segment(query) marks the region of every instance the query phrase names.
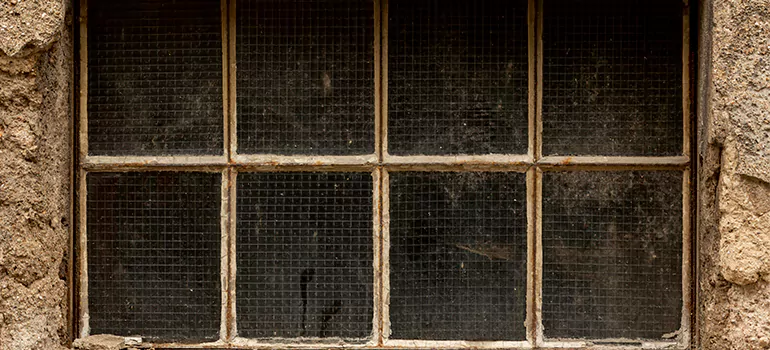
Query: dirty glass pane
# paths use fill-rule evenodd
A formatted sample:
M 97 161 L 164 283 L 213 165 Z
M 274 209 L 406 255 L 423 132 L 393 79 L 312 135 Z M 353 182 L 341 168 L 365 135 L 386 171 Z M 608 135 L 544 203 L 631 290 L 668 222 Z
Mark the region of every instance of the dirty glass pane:
M 388 59 L 388 152 L 397 155 L 424 154 L 440 155 L 448 154 L 527 153 L 528 111 L 527 0 L 503 1 L 427 1 L 391 0 L 389 4 Z
M 661 156 L 682 154 L 682 10 L 680 1 L 656 0 L 649 1 L 579 0 L 549 0 L 544 2 L 543 55 L 543 154 L 550 155 Z
M 187 342 L 217 339 L 220 326 L 220 202 L 221 174 L 212 173 L 136 172 L 132 173 L 90 173 L 87 177 L 87 222 L 88 292 L 91 334 L 140 335 L 152 341 L 183 341 Z
M 366 338 L 372 333 L 373 303 L 373 239 L 372 176 L 368 173 L 239 173 L 237 181 L 237 320 L 239 336 L 251 338 L 280 337 L 315 337 Z
M 390 174 L 390 234 L 391 238 L 390 259 L 390 317 L 393 339 L 472 340 L 523 340 L 525 336 L 527 235 L 526 230 L 526 198 L 525 175 L 518 173 L 396 173 Z
M 626 172 L 545 172 L 543 182 L 542 225 L 543 257 L 543 321 L 546 338 L 639 338 L 656 339 L 679 328 L 682 303 L 682 174 L 678 171 L 632 171 Z
M 93 155 L 218 155 L 223 153 L 222 45 L 219 0 L 164 1 L 142 0 L 92 1 L 88 4 L 88 116 L 89 153 Z
M 301 0 L 237 0 L 236 30 L 238 149 L 240 153 L 349 155 L 374 153 L 374 5 L 372 1 L 342 0 L 321 1 Z

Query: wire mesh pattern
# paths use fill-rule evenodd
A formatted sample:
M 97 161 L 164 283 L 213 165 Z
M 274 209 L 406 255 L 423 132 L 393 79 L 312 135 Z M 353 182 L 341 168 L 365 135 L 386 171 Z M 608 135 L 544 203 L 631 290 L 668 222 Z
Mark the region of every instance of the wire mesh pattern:
M 397 173 L 390 174 L 390 319 L 393 339 L 468 340 L 523 340 L 525 336 L 527 235 L 526 230 L 526 198 L 525 175 L 518 173 Z
M 136 172 L 132 173 L 91 173 L 87 175 L 88 291 L 91 334 L 140 335 L 152 341 L 188 341 L 217 339 L 220 326 L 221 295 L 220 288 L 220 202 L 221 173 Z
M 177 155 L 181 154 L 208 155 L 223 155 L 222 41 L 219 0 L 194 0 L 182 2 L 143 0 L 123 1 L 93 1 L 89 3 L 88 30 L 88 121 L 89 153 L 93 155 Z
M 492 153 L 523 154 L 527 152 L 528 109 L 527 0 L 505 1 L 422 1 L 394 0 L 389 3 L 388 57 L 388 152 L 397 155 L 426 154 L 434 155 L 455 154 L 483 154 Z
M 335 337 L 354 339 L 370 337 L 373 325 L 373 187 L 370 173 L 239 173 L 237 181 L 237 277 L 236 282 L 237 324 L 239 336 L 251 338 L 286 337 Z
M 682 14 L 681 3 L 677 1 L 550 0 L 544 2 L 543 23 L 543 154 L 550 155 L 661 156 L 682 154 Z
M 543 321 L 546 338 L 638 338 L 656 339 L 679 328 L 682 306 L 682 173 L 678 171 L 629 171 L 625 172 L 545 172 L 543 182 L 542 225 L 543 257 Z
M 238 149 L 240 153 L 335 155 L 370 154 L 374 152 L 374 7 L 373 1 L 338 0 L 326 1 L 296 0 L 238 0 L 237 5 L 237 81 Z

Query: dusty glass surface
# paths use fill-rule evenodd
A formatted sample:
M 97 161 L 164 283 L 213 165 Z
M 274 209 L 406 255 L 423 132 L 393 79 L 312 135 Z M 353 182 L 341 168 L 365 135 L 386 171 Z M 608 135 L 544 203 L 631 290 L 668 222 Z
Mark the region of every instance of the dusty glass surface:
M 373 237 L 372 178 L 369 173 L 239 173 L 237 181 L 237 269 L 236 287 L 238 332 L 240 336 L 252 338 L 281 337 L 320 337 L 363 338 L 371 335 L 373 324 Z
M 389 2 L 388 31 L 388 152 L 395 155 L 427 154 L 431 155 L 500 153 L 527 154 L 528 136 L 528 114 L 527 1 L 423 1 L 395 0 Z
M 390 234 L 391 238 L 390 259 L 390 317 L 392 332 L 391 339 L 470 340 L 525 340 L 526 290 L 526 260 L 527 252 L 525 175 L 518 173 L 407 173 L 394 172 L 390 174 Z
M 332 1 L 295 1 L 273 0 L 250 1 L 240 0 L 236 4 L 237 12 L 236 31 L 238 149 L 239 153 L 333 155 L 370 154 L 374 152 L 374 6 L 373 1 L 336 0 Z
M 113 156 L 140 155 L 223 155 L 222 41 L 221 36 L 220 0 L 196 0 L 181 2 L 142 0 L 116 1 L 93 1 L 88 3 L 88 122 L 89 154 Z
M 149 341 L 180 341 L 187 342 L 216 340 L 219 336 L 221 303 L 220 278 L 220 191 L 221 173 L 133 172 L 129 173 L 90 173 L 87 177 L 88 194 L 87 203 L 88 302 L 91 334 L 140 335 Z
M 628 171 L 624 172 L 545 172 L 543 180 L 542 226 L 543 256 L 543 322 L 547 338 L 632 338 L 660 339 L 664 334 L 676 331 L 680 326 L 682 303 L 682 171 Z
M 543 23 L 543 155 L 665 156 L 682 154 L 682 10 L 680 1 L 549 0 L 544 2 Z

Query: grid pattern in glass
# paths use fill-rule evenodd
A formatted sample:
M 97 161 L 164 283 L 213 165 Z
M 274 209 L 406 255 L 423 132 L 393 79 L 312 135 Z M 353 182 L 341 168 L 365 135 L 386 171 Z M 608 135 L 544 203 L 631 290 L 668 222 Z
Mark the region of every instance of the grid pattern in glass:
M 219 337 L 221 303 L 220 280 L 220 201 L 221 173 L 132 172 L 128 173 L 90 173 L 87 177 L 88 184 L 87 211 L 88 300 L 91 334 L 140 335 L 150 341 L 214 341 Z
M 431 155 L 503 153 L 508 154 L 527 154 L 528 101 L 527 0 L 503 1 L 425 1 L 393 0 L 389 2 L 388 25 L 388 153 L 396 155 L 426 154 Z
M 390 172 L 390 319 L 393 339 L 454 340 L 524 340 L 525 335 L 527 254 L 526 197 L 525 175 L 520 173 L 497 172 L 481 173 Z
M 374 7 L 373 1 L 336 0 L 329 1 L 291 0 L 263 0 L 255 1 L 239 0 L 236 5 L 237 11 L 236 29 L 238 152 L 244 154 L 276 154 L 337 155 L 370 154 L 374 152 Z
M 682 303 L 682 171 L 626 171 L 622 172 L 545 172 L 543 180 L 542 226 L 543 256 L 543 322 L 545 336 L 549 338 L 631 338 L 660 339 L 664 334 L 676 331 L 680 326 Z
M 122 0 L 118 1 L 90 1 L 88 7 L 88 148 L 90 155 L 118 156 L 137 155 L 146 156 L 183 155 L 223 155 L 222 35 L 219 0 L 194 0 L 182 2 L 143 0 Z
M 543 41 L 543 155 L 661 156 L 682 155 L 682 2 L 662 0 L 645 1 L 639 0 L 620 1 L 606 0 L 544 0 Z
M 358 339 L 371 336 L 373 324 L 373 201 L 372 176 L 368 173 L 239 173 L 237 181 L 237 280 L 236 291 L 238 332 L 241 336 L 253 338 L 286 337 L 305 337 Z

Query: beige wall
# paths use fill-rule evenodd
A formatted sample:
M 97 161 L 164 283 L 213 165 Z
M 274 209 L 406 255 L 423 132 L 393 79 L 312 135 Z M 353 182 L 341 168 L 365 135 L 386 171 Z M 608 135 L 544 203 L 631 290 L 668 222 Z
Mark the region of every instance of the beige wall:
M 697 327 L 703 349 L 749 349 L 770 348 L 770 0 L 713 0 L 713 7 L 702 6 L 707 18 L 701 22 L 702 33 L 710 33 L 701 44 L 699 100 L 698 271 L 699 279 Z M 0 209 L 0 349 L 54 349 L 68 344 L 68 299 L 70 207 L 72 94 L 73 82 L 72 15 L 69 2 L 62 0 L 0 0 Z
M 70 193 L 71 145 L 70 141 L 72 48 L 70 35 L 62 30 L 72 21 L 62 0 L 0 0 L 0 349 L 56 349 L 68 344 L 67 325 L 68 268 L 67 263 L 70 216 Z
M 702 347 L 706 349 L 770 349 L 770 3 L 766 0 L 713 0 L 713 23 L 711 27 L 711 46 L 702 48 L 711 53 L 711 84 L 704 85 L 706 107 L 701 116 L 701 151 L 698 195 L 700 216 L 699 224 L 700 302 L 699 317 Z

